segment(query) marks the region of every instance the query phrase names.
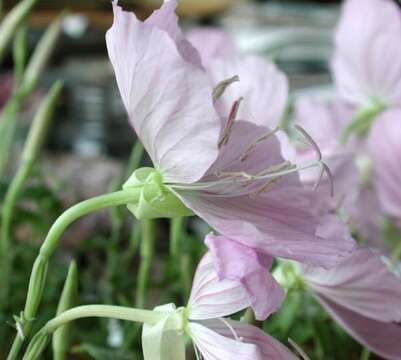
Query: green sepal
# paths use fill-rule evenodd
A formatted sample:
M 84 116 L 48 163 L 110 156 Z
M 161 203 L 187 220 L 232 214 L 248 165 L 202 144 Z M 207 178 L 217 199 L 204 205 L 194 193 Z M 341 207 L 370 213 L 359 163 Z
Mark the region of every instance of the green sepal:
M 153 168 L 144 167 L 135 171 L 123 186 L 123 189 L 140 189 L 140 193 L 138 201 L 134 203 L 130 203 L 126 206 L 135 216 L 138 220 L 161 218 L 171 218 L 185 216 L 192 216 L 193 212 L 184 205 L 181 201 L 163 182 L 161 174 Z
M 165 318 L 153 325 L 148 324 L 144 324 L 142 335 L 142 343 L 144 359 L 147 360 L 185 360 L 184 324 L 184 308 L 176 309 L 175 304 L 168 304 L 157 307 L 153 311 L 160 311 L 168 314 Z
M 351 134 L 356 134 L 359 138 L 365 137 L 368 133 L 374 121 L 380 113 L 381 113 L 386 109 L 386 105 L 381 101 L 373 97 L 367 105 L 362 107 L 358 110 L 348 126 L 343 130 L 340 139 L 343 144 L 347 143 L 348 139 Z

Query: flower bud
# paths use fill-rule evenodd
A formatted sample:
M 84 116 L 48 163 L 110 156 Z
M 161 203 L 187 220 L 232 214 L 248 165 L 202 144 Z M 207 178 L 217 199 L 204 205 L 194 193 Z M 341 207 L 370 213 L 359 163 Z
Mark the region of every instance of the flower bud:
M 48 261 L 43 257 L 39 255 L 35 262 L 33 266 L 32 273 L 29 284 L 28 292 L 24 312 L 25 319 L 30 320 L 35 316 L 38 307 L 41 300 L 46 278 L 47 273 Z
M 52 120 L 55 107 L 63 85 L 59 80 L 52 87 L 45 98 L 40 105 L 35 115 L 25 143 L 22 155 L 22 161 L 33 161 L 37 156 L 42 146 L 49 127 L 50 121 Z
M 161 174 L 153 168 L 141 168 L 136 170 L 123 186 L 124 189 L 140 189 L 140 194 L 137 202 L 128 204 L 128 208 L 135 216 L 138 220 L 158 218 L 170 218 L 184 216 L 190 216 L 194 214 L 185 206 L 178 197 L 175 196 L 169 188 L 165 185 L 163 183 Z
M 24 355 L 23 360 L 33 360 L 40 359 L 41 355 L 45 348 L 49 340 L 49 336 L 50 336 L 47 332 L 43 331 L 39 331 L 32 339 Z
M 31 92 L 35 88 L 42 73 L 55 47 L 62 28 L 62 22 L 64 18 L 64 12 L 54 20 L 48 28 L 40 40 L 26 68 L 23 78 L 21 87 L 19 91 L 20 96 L 25 96 Z
M 19 25 L 23 20 L 38 0 L 23 0 L 16 5 L 6 16 L 3 21 L 0 27 L 0 60 L 4 57 L 5 51 L 14 35 Z
M 78 275 L 76 263 L 74 261 L 70 264 L 67 276 L 57 310 L 57 315 L 58 315 L 69 309 L 73 307 L 77 296 Z M 53 351 L 53 358 L 56 360 L 63 360 L 65 356 L 68 351 L 71 341 L 71 323 L 69 323 L 59 328 L 54 332 L 52 341 Z

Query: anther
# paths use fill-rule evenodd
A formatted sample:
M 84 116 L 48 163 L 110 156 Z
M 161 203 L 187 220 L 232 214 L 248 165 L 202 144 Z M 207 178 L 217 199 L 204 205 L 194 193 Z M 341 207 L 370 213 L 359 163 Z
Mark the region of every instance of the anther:
M 216 87 L 214 89 L 212 94 L 213 102 L 216 102 L 223 94 L 227 88 L 229 86 L 235 82 L 237 82 L 240 80 L 238 75 L 236 75 L 232 77 L 222 81 L 218 83 Z
M 243 98 L 242 97 L 233 103 L 227 122 L 223 130 L 223 132 L 220 138 L 218 143 L 218 147 L 219 149 L 224 145 L 226 145 L 229 139 L 234 123 L 235 119 L 236 119 L 240 104 L 242 102 Z

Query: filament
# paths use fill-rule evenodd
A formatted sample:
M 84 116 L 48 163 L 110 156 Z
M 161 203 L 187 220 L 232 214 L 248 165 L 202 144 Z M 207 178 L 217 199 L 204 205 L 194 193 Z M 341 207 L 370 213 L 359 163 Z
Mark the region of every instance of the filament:
M 235 330 L 229 322 L 225 319 L 221 317 L 218 319 L 223 322 L 223 324 L 227 326 L 228 330 L 229 329 L 233 336 L 235 340 L 241 342 L 242 340 L 243 339 L 239 337 L 235 331 Z

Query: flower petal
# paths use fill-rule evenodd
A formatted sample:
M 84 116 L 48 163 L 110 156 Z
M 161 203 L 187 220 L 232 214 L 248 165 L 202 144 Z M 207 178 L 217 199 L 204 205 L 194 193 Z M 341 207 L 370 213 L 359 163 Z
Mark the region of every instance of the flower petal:
M 233 314 L 250 306 L 251 302 L 249 297 L 243 286 L 239 282 L 226 279 L 220 280 L 215 270 L 211 254 L 207 253 L 202 259 L 199 264 L 194 277 L 190 298 L 188 303 L 189 317 L 192 320 L 199 320 L 215 318 Z
M 254 249 L 250 248 L 222 236 L 215 236 L 211 234 L 206 237 L 205 242 L 212 254 L 214 259 L 215 268 L 220 279 L 226 279 L 240 282 L 245 289 L 251 300 L 252 307 L 258 320 L 263 320 L 280 307 L 284 297 L 284 292 L 279 285 L 268 271 L 271 265 L 273 258 L 262 254 L 258 254 Z
M 225 32 L 217 28 L 209 27 L 199 27 L 193 29 L 186 34 L 188 40 L 199 52 L 202 59 L 202 63 L 206 66 L 212 61 L 217 58 L 223 58 L 228 59 L 238 54 L 238 50 L 232 38 Z
M 252 344 L 234 340 L 230 338 L 221 335 L 199 324 L 190 322 L 188 326 L 191 338 L 205 360 L 218 360 L 238 358 L 242 360 L 263 360 L 262 356 L 258 347 Z
M 399 45 L 401 30 L 401 12 L 393 0 L 346 0 L 343 8 L 335 39 L 336 49 L 333 61 L 333 68 L 336 85 L 342 97 L 348 101 L 357 105 L 365 105 L 373 96 L 391 105 L 401 105 L 401 49 Z
M 221 116 L 227 117 L 234 102 L 242 97 L 243 99 L 238 112 L 237 118 L 255 123 L 257 125 L 261 125 L 273 128 L 279 125 L 287 102 L 288 94 L 288 81 L 285 75 L 272 63 L 263 58 L 252 56 L 238 56 L 225 57 L 208 63 L 207 70 L 214 84 L 218 83 L 233 76 L 238 75 L 240 80 L 230 85 L 225 91 L 220 99 L 216 104 Z
M 160 9 L 158 9 L 144 22 L 157 27 L 167 32 L 174 41 L 182 57 L 187 61 L 198 67 L 202 67 L 202 64 L 200 54 L 184 36 L 178 24 L 178 18 L 175 12 L 177 5 L 177 0 L 164 0 L 164 2 Z
M 311 288 L 328 299 L 338 304 L 363 316 L 380 321 L 401 321 L 401 281 L 396 275 L 389 271 L 387 267 L 383 262 L 380 255 L 375 253 L 368 249 L 360 248 L 353 252 L 353 254 L 342 262 L 336 267 L 327 271 L 320 269 L 307 269 L 305 273 L 305 277 Z
M 261 330 L 248 324 L 232 320 L 228 320 L 223 321 L 215 319 L 216 320 L 211 320 L 201 321 L 200 323 L 215 332 L 221 335 L 232 339 L 239 338 L 242 342 L 256 345 L 261 353 L 260 359 L 279 360 L 297 360 L 298 358 L 294 355 L 283 345 L 278 341 Z
M 401 181 L 401 129 L 400 124 L 401 114 L 401 110 L 390 110 L 380 115 L 375 122 L 371 130 L 368 142 L 368 146 L 369 154 L 373 161 L 374 177 L 374 181 L 378 194 L 381 207 L 386 214 L 401 220 L 401 191 L 400 187 Z
M 388 360 L 401 360 L 401 329 L 399 325 L 389 322 L 376 321 L 360 315 L 341 306 L 324 297 L 320 296 L 318 298 L 320 303 L 339 325 L 340 325 L 353 337 L 373 352 Z
M 114 68 L 120 92 L 132 125 L 150 156 L 156 168 L 161 171 L 165 182 L 180 183 L 192 183 L 200 178 L 217 157 L 217 144 L 221 125 L 219 117 L 214 108 L 212 98 L 212 88 L 206 75 L 202 70 L 186 60 L 178 51 L 179 47 L 169 33 L 161 29 L 160 19 L 154 20 L 159 25 L 154 27 L 151 23 L 143 23 L 136 19 L 135 15 L 124 11 L 114 2 L 114 23 L 107 33 L 106 38 L 109 55 Z M 168 2 L 163 5 L 172 10 L 172 4 Z M 173 22 L 167 19 L 170 29 Z M 161 8 L 161 13 L 168 11 Z

